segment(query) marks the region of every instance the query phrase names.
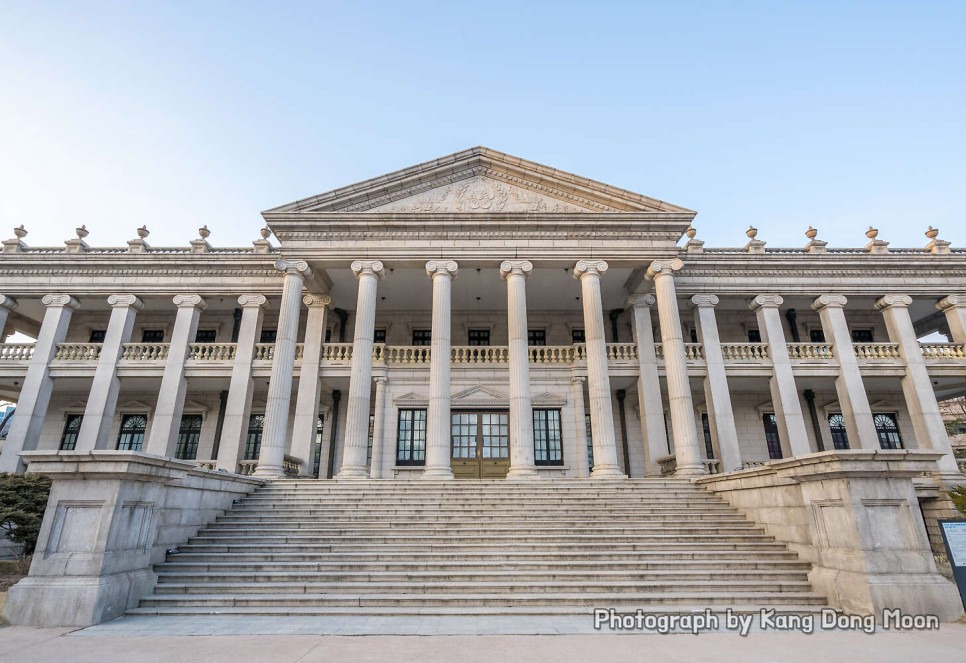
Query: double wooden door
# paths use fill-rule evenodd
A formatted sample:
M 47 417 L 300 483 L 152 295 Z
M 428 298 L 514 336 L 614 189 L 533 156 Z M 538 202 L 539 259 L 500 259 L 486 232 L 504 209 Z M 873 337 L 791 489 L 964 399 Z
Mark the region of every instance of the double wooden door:
M 509 413 L 504 411 L 457 411 L 451 413 L 451 465 L 455 477 L 459 479 L 500 479 L 506 477 L 509 466 Z

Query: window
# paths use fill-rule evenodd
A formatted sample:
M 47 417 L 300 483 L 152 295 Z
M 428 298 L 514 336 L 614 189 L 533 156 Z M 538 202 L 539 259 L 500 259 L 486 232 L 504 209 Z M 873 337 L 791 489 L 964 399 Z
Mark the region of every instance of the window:
M 530 329 L 528 332 L 528 346 L 546 346 L 546 329 Z
M 768 453 L 770 459 L 782 459 L 782 453 L 776 415 L 773 413 L 765 413 L 763 416 L 763 422 Z
M 431 345 L 431 330 L 425 329 L 414 329 L 412 333 L 412 341 L 411 345 L 416 346 L 427 346 Z
M 714 457 L 713 443 L 710 424 L 710 421 L 708 413 L 702 413 L 702 421 L 704 440 L 707 459 L 713 459 Z
M 425 465 L 426 429 L 426 409 L 418 410 L 400 410 L 398 422 L 397 453 L 396 461 L 397 465 Z
M 897 423 L 897 418 L 895 414 L 874 414 L 874 422 L 881 449 L 903 449 L 903 446 Z
M 585 430 L 587 445 L 588 469 L 592 471 L 594 464 L 592 430 L 590 414 L 585 414 Z
M 276 343 L 277 331 L 278 330 L 270 329 L 268 330 L 261 330 L 259 343 Z
M 326 329 L 324 337 L 324 343 L 326 343 L 327 344 L 331 342 L 332 330 L 330 329 Z
M 762 341 L 760 331 L 759 329 L 749 329 L 747 333 L 748 343 L 761 343 Z
M 810 341 L 813 343 L 825 343 L 825 335 L 823 330 L 819 329 L 813 329 L 809 331 Z
M 560 413 L 559 409 L 533 409 L 534 442 L 534 459 L 536 465 L 563 465 Z
M 849 445 L 844 416 L 839 413 L 834 414 L 830 414 L 828 418 L 828 422 L 830 430 L 834 449 L 849 449 Z
M 855 329 L 851 331 L 852 343 L 873 343 L 873 329 Z
M 468 346 L 490 346 L 490 329 L 470 329 L 468 332 Z
M 78 414 L 68 414 L 66 418 L 59 449 L 63 451 L 75 450 L 78 436 L 84 415 Z
M 106 330 L 100 329 L 91 329 L 89 336 L 89 343 L 104 343 L 106 335 Z
M 697 332 L 696 328 L 691 328 L 689 335 L 691 344 L 692 343 L 698 343 L 698 339 Z
M 367 467 L 371 467 L 374 432 L 374 424 L 375 418 L 373 414 L 369 414 L 367 452 L 367 459 L 366 461 Z
M 250 416 L 246 440 L 244 460 L 257 460 L 259 456 L 265 417 L 264 414 L 254 414 Z
M 374 329 L 374 333 L 373 340 L 374 343 L 386 343 L 387 333 L 387 329 Z
M 202 424 L 202 415 L 182 415 L 175 454 L 175 458 L 185 460 L 192 460 L 196 459 Z
M 313 456 L 313 474 L 317 479 L 319 476 L 324 427 L 324 415 L 318 414 L 315 436 L 315 442 Z
M 572 329 L 571 333 L 572 339 L 572 343 L 585 343 L 585 329 Z
M 143 329 L 141 336 L 141 343 L 160 343 L 164 342 L 164 330 L 150 329 Z
M 140 451 L 142 447 L 147 421 L 146 415 L 138 414 L 131 414 L 122 416 L 121 426 L 117 444 L 117 450 L 121 450 Z
M 216 341 L 217 331 L 212 329 L 207 329 L 203 330 L 199 330 L 196 332 L 195 343 L 213 343 Z

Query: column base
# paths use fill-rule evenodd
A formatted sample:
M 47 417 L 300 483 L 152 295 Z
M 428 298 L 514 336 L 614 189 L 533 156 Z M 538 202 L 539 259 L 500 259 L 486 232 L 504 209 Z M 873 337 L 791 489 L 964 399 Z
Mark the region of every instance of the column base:
M 367 467 L 363 466 L 354 466 L 351 465 L 347 466 L 343 466 L 334 478 L 337 479 L 369 479 L 369 471 Z
M 284 478 L 285 474 L 282 465 L 263 465 L 259 464 L 256 468 L 252 476 L 259 478 Z
M 451 468 L 447 466 L 448 467 L 426 467 L 420 477 L 422 479 L 447 480 L 453 480 L 454 476 Z
M 708 474 L 706 467 L 702 464 L 697 466 L 678 466 L 675 471 L 674 476 L 677 477 L 681 477 L 704 476 Z
M 539 479 L 540 477 L 539 473 L 534 466 L 519 466 L 515 467 L 511 465 L 508 471 L 506 478 L 508 480 L 528 480 Z
M 590 474 L 590 479 L 626 479 L 627 477 L 617 464 L 595 465 Z

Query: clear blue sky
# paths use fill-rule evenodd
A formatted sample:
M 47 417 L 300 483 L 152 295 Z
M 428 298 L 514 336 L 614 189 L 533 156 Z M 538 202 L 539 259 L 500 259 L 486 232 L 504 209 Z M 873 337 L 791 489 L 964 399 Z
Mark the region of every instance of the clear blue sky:
M 10 226 L 26 224 L 28 245 L 60 245 L 83 222 L 94 245 L 121 245 L 147 223 L 153 245 L 186 245 L 200 224 L 208 224 L 215 245 L 241 245 L 257 238 L 261 210 L 475 145 L 486 146 L 696 209 L 699 234 L 711 246 L 741 246 L 747 226 L 754 223 L 770 246 L 803 246 L 806 225 L 815 225 L 831 246 L 861 246 L 869 223 L 895 246 L 924 246 L 926 225 L 938 226 L 954 246 L 966 247 L 966 2 L 580 2 L 364 3 L 336 2 L 3 2 L 0 9 L 0 239 L 12 236 Z

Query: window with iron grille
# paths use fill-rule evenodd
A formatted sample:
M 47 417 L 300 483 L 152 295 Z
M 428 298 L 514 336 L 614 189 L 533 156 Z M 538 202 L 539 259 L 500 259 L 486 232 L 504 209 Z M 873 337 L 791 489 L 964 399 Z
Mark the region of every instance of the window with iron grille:
M 896 414 L 886 413 L 874 414 L 874 422 L 881 449 L 902 449 L 903 445 L 897 422 Z
M 872 329 L 855 329 L 851 331 L 851 335 L 853 343 L 871 343 L 874 341 Z
M 426 429 L 426 409 L 400 409 L 398 417 L 397 456 L 396 461 L 397 465 L 425 465 Z
M 533 409 L 534 444 L 534 461 L 536 465 L 563 465 L 560 409 Z
M 216 340 L 217 332 L 213 329 L 198 329 L 196 334 L 194 343 L 214 343 Z
M 587 445 L 588 469 L 592 471 L 594 464 L 592 428 L 591 419 L 589 414 L 585 414 L 585 430 Z
M 374 432 L 374 426 L 375 416 L 371 413 L 369 416 L 367 449 L 367 459 L 366 461 L 367 467 L 371 467 Z
M 60 450 L 67 451 L 76 449 L 76 444 L 83 418 L 82 414 L 67 414 L 60 444 Z
M 431 346 L 431 330 L 427 329 L 414 329 L 412 333 L 412 341 L 411 345 L 416 346 Z
M 175 454 L 176 459 L 188 460 L 192 460 L 196 459 L 202 424 L 202 415 L 183 415 L 181 419 Z
M 704 440 L 707 459 L 713 459 L 714 457 L 713 443 L 709 417 L 708 413 L 702 413 L 702 420 Z
M 387 334 L 387 330 L 383 328 L 384 329 L 374 329 L 374 333 L 373 340 L 374 343 L 386 343 Z
M 141 343 L 160 343 L 164 342 L 164 337 L 165 335 L 164 330 L 152 329 L 143 329 L 141 336 Z
M 265 417 L 264 414 L 251 414 L 246 437 L 245 453 L 244 460 L 257 460 L 259 456 Z
M 846 428 L 846 423 L 843 415 L 839 413 L 835 413 L 828 416 L 828 422 L 834 449 L 849 449 L 849 445 Z
M 468 332 L 468 346 L 490 346 L 490 329 L 470 329 Z
M 546 329 L 528 329 L 528 346 L 546 346 Z
M 572 329 L 571 333 L 572 339 L 572 343 L 585 343 L 585 329 Z
M 319 414 L 317 418 L 317 422 L 315 434 L 315 440 L 313 456 L 313 477 L 314 475 L 317 479 L 319 475 L 324 428 L 324 415 Z
M 141 451 L 146 429 L 147 419 L 146 415 L 140 414 L 123 415 L 117 445 L 117 450 Z
M 782 459 L 782 453 L 779 432 L 776 415 L 773 413 L 765 413 L 763 416 L 763 422 L 768 453 L 770 459 Z

